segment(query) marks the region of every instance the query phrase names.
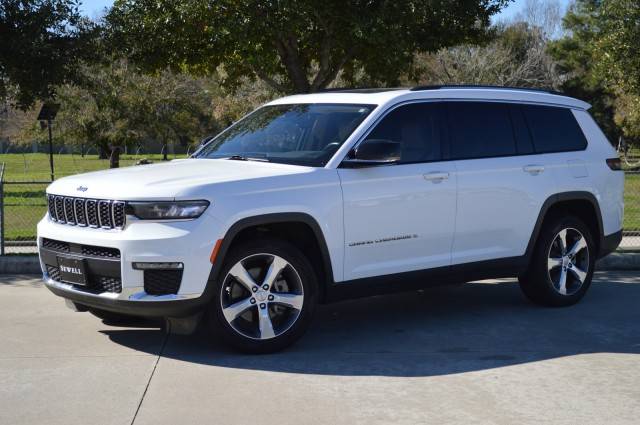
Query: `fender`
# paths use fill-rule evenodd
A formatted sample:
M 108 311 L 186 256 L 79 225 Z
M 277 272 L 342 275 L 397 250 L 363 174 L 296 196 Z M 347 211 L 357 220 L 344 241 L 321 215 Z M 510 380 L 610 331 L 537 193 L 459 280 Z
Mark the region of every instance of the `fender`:
M 202 297 L 208 301 L 213 297 L 213 288 L 220 272 L 229 249 L 236 236 L 243 230 L 255 226 L 291 222 L 303 223 L 309 226 L 312 230 L 317 240 L 320 249 L 322 264 L 325 270 L 326 278 L 326 282 L 319 282 L 328 285 L 333 283 L 333 273 L 329 251 L 321 228 L 316 220 L 310 215 L 306 213 L 273 213 L 248 217 L 240 220 L 232 225 L 223 237 L 223 241 L 211 269 L 204 292 Z M 319 289 L 324 292 L 324 287 Z
M 572 191 L 570 192 L 564 192 L 555 194 L 546 199 L 541 208 L 526 250 L 525 255 L 528 264 L 531 258 L 544 220 L 550 208 L 556 204 L 561 202 L 572 201 L 587 201 L 593 206 L 596 213 L 597 233 L 594 237 L 599 246 L 598 259 L 606 254 L 602 251 L 605 244 L 605 240 L 603 232 L 603 225 L 601 212 L 598 201 L 591 192 L 583 191 Z

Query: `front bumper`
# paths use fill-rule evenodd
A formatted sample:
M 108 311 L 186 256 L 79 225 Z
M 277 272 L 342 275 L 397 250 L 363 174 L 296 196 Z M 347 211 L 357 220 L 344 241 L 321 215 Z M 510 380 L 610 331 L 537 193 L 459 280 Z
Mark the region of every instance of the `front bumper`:
M 620 244 L 622 240 L 623 231 L 619 229 L 619 231 L 609 235 L 604 236 L 600 248 L 598 258 L 601 258 L 609 254 L 617 249 Z
M 47 288 L 57 295 L 74 302 L 92 307 L 125 314 L 145 316 L 167 316 L 176 317 L 189 315 L 207 303 L 203 296 L 211 269 L 209 257 L 221 230 L 219 224 L 212 216 L 204 215 L 196 220 L 168 222 L 149 222 L 130 220 L 124 230 L 109 230 L 72 226 L 53 222 L 46 216 L 38 225 L 38 241 L 43 279 Z M 90 270 L 101 275 L 120 277 L 118 290 L 89 291 L 85 288 L 63 282 L 51 275 L 51 264 L 55 262 L 56 253 L 43 246 L 43 239 L 59 241 L 86 246 L 113 248 L 120 251 L 120 258 L 116 260 L 89 258 L 87 262 Z M 151 295 L 144 291 L 144 271 L 133 269 L 133 262 L 183 262 L 184 267 L 179 288 L 176 294 Z M 83 257 L 81 253 L 74 254 Z
M 45 275 L 44 280 L 46 287 L 56 295 L 78 304 L 92 308 L 96 308 L 122 314 L 147 317 L 183 317 L 191 315 L 203 309 L 207 302 L 202 296 L 195 298 L 181 298 L 169 295 L 154 297 L 148 296 L 144 299 L 137 299 L 133 298 L 129 300 L 119 297 L 105 296 L 106 293 L 98 295 L 91 294 L 77 290 L 71 285 L 52 280 Z

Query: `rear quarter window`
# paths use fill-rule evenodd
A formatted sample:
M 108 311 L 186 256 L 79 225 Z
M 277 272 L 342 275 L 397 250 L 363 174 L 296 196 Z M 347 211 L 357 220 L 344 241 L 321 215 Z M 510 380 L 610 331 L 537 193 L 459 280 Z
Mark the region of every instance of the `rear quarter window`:
M 526 121 L 530 131 L 536 153 L 549 153 L 558 152 L 577 151 L 586 149 L 587 145 L 587 141 L 574 116 L 570 109 L 560 107 L 556 107 L 529 105 L 522 105 L 522 110 Z

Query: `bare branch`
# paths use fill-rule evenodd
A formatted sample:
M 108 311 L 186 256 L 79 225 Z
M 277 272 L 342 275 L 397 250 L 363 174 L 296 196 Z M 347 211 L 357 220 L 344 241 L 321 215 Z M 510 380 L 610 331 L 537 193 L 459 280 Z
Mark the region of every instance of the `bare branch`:
M 276 81 L 276 80 L 260 69 L 256 67 L 252 67 L 253 72 L 262 80 L 270 86 L 277 91 L 282 92 L 287 92 L 287 87 L 284 85 Z

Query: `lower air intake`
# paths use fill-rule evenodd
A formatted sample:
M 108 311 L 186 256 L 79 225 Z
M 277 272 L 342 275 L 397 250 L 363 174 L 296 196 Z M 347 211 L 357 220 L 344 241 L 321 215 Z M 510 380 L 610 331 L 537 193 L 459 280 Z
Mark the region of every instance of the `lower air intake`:
M 183 270 L 144 270 L 144 289 L 147 294 L 152 295 L 162 295 L 177 294 L 181 283 Z

